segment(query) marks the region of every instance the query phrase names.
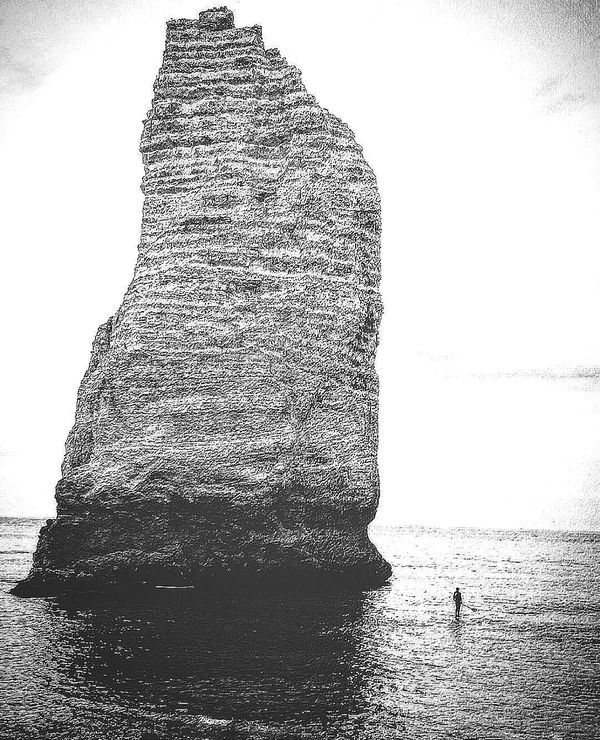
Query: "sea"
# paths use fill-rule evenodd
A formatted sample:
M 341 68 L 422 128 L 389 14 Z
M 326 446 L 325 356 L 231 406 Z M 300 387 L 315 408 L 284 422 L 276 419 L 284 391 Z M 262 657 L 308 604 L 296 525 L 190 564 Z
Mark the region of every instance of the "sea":
M 23 599 L 8 594 L 11 586 L 28 572 L 41 520 L 0 518 L 0 739 L 136 740 L 304 738 L 313 740 L 444 739 L 478 740 L 600 738 L 600 533 L 397 527 L 374 527 L 370 535 L 394 568 L 391 582 L 382 588 L 355 592 L 217 595 L 165 588 L 146 596 L 97 594 Z M 451 595 L 458 585 L 464 596 L 463 612 L 457 620 Z

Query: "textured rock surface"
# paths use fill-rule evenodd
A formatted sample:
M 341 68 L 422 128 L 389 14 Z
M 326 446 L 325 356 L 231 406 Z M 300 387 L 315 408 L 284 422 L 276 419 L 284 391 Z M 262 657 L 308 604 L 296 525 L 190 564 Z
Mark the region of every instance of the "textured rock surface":
M 367 537 L 367 525 L 375 515 L 378 499 L 377 440 L 378 385 L 374 364 L 380 313 L 380 207 L 375 178 L 349 128 L 323 108 L 305 91 L 299 72 L 274 49 L 264 49 L 260 27 L 235 29 L 231 12 L 224 8 L 201 13 L 199 20 L 168 21 L 166 47 L 141 141 L 145 170 L 142 233 L 134 276 L 119 311 L 97 331 L 89 366 L 79 390 L 75 424 L 68 438 L 61 479 L 57 486 L 57 518 L 42 529 L 31 574 L 15 591 L 23 594 L 119 583 L 196 583 L 209 579 L 249 582 L 349 581 L 374 585 L 388 578 L 389 568 Z

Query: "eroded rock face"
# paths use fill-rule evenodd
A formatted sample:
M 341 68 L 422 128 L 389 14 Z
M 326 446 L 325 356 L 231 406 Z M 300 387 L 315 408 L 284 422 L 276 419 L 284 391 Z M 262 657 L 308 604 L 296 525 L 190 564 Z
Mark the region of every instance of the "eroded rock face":
M 389 569 L 366 534 L 378 503 L 377 436 L 378 385 L 374 364 L 380 313 L 380 207 L 375 178 L 349 128 L 319 105 L 302 84 L 300 72 L 262 42 L 260 27 L 235 29 L 232 12 L 223 8 L 203 12 L 198 20 L 168 21 L 166 47 L 140 144 L 145 168 L 142 234 L 134 276 L 119 311 L 98 329 L 88 369 L 79 390 L 75 424 L 68 438 L 61 479 L 56 488 L 57 518 L 42 529 L 30 576 L 15 591 L 24 594 L 103 586 L 214 581 L 246 583 L 348 582 L 373 586 L 388 578 Z

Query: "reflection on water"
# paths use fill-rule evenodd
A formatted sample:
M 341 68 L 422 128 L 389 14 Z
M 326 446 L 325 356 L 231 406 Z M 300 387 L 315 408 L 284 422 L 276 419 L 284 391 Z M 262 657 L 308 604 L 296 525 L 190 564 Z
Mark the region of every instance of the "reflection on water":
M 389 528 L 376 531 L 377 544 L 394 565 L 394 577 L 387 587 L 361 593 L 204 596 L 188 591 L 158 591 L 152 597 L 92 595 L 42 599 L 19 599 L 0 592 L 0 649 L 2 654 L 0 739 L 39 738 L 54 740 L 137 740 L 150 729 L 160 738 L 306 738 L 328 740 L 475 738 L 591 738 L 597 735 L 597 707 L 600 696 L 600 645 L 597 638 L 600 613 L 600 535 Z M 0 576 L 6 589 L 27 570 L 38 522 L 0 522 Z M 467 602 L 459 621 L 455 619 L 451 594 L 459 584 Z
M 217 595 L 204 599 L 189 592 L 162 591 L 153 600 L 112 600 L 102 596 L 62 599 L 48 605 L 52 624 L 61 624 L 61 649 L 71 656 L 61 669 L 78 680 L 77 692 L 87 695 L 91 688 L 117 701 L 174 711 L 180 708 L 217 718 L 236 718 L 284 721 L 302 719 L 318 721 L 329 713 L 359 714 L 361 675 L 352 669 L 356 662 L 357 625 L 362 616 L 363 595 L 344 594 L 337 596 L 296 595 L 229 598 Z

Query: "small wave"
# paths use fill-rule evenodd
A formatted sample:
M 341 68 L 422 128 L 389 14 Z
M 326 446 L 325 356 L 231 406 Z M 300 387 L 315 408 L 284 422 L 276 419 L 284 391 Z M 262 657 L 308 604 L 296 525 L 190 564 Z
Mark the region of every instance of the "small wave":
M 0 550 L 0 555 L 7 554 L 31 554 L 32 550 Z

